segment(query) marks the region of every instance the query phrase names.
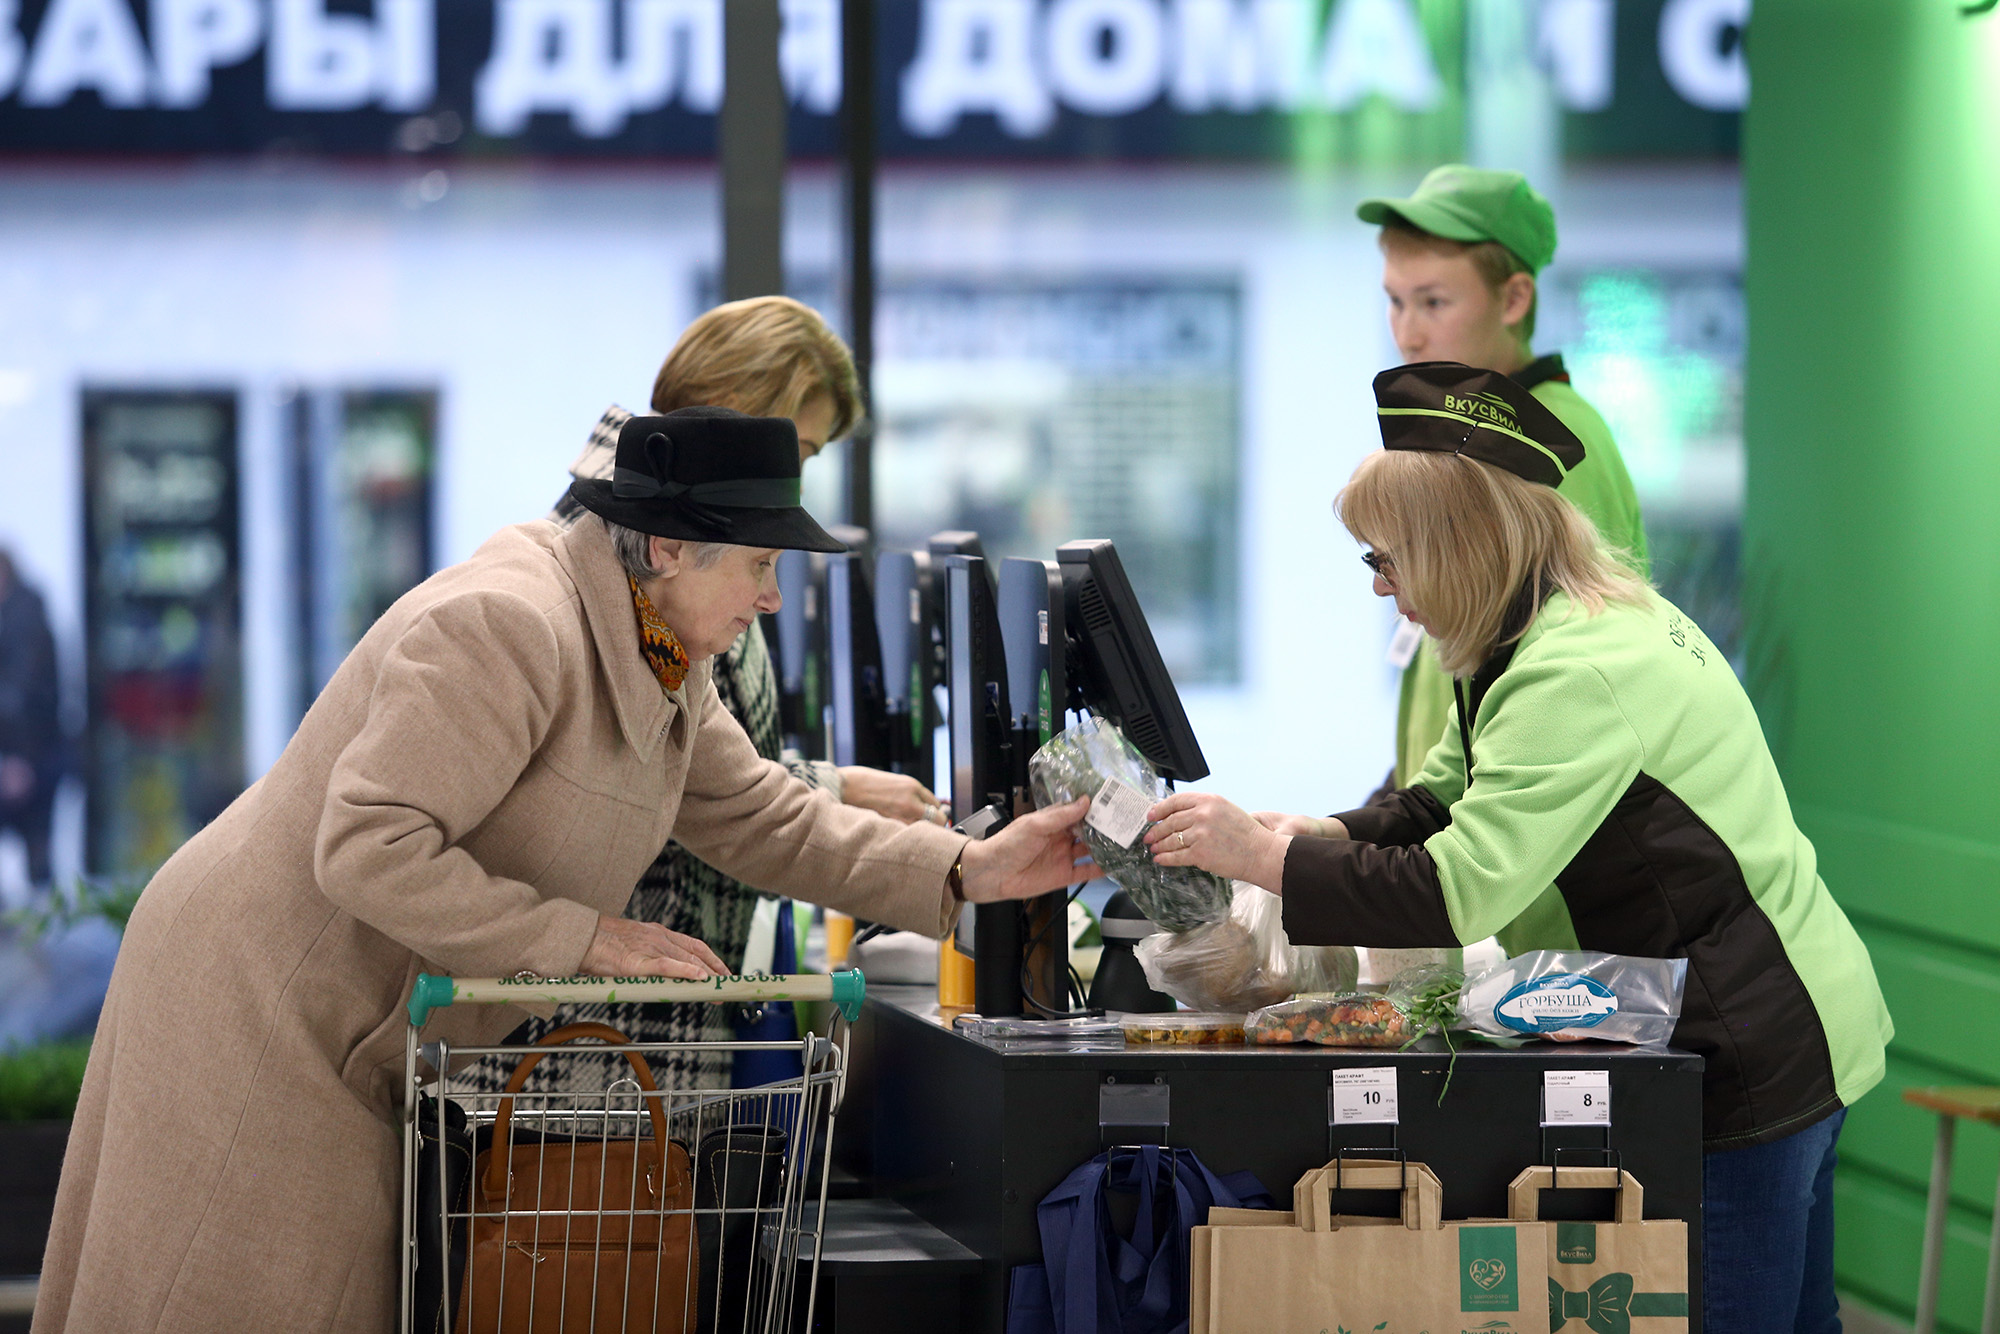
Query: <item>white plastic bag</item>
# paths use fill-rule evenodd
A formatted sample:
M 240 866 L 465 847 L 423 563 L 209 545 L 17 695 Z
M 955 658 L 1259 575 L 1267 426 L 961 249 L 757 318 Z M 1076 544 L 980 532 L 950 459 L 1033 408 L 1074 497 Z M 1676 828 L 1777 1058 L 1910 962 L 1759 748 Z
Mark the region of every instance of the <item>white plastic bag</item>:
M 1353 989 L 1358 960 L 1351 946 L 1292 947 L 1283 929 L 1281 899 L 1253 885 L 1235 881 L 1228 918 L 1179 933 L 1159 933 L 1140 942 L 1135 951 L 1151 986 L 1193 1009 L 1239 1013 L 1283 1000 L 1301 991 L 1334 993 Z

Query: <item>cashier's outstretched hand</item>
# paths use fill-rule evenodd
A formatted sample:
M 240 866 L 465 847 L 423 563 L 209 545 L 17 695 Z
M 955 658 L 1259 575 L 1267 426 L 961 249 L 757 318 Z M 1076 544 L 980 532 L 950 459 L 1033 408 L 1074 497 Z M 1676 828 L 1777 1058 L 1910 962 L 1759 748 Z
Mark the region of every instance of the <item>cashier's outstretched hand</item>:
M 988 838 L 967 843 L 960 865 L 964 898 L 971 903 L 984 903 L 1027 898 L 1070 886 L 1095 876 L 1095 869 L 1078 867 L 1079 861 L 1087 861 L 1090 850 L 1071 833 L 1089 811 L 1089 798 L 1081 798 L 1066 805 L 1046 808 L 1019 817 Z
M 1154 823 L 1144 838 L 1158 866 L 1192 866 L 1227 878 L 1249 882 L 1277 895 L 1282 892 L 1285 857 L 1293 835 L 1273 830 L 1241 808 L 1213 793 L 1177 793 L 1154 805 L 1146 817 Z

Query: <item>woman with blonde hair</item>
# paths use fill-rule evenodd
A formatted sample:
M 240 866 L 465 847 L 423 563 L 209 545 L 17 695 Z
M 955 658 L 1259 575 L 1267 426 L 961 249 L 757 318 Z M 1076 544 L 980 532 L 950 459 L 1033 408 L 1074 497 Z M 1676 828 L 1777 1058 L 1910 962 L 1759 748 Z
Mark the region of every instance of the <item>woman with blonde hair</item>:
M 1334 818 L 1245 812 L 1213 794 L 1180 793 L 1154 807 L 1148 841 L 1161 864 L 1199 866 L 1283 896 L 1283 922 L 1293 944 L 1346 943 L 1377 947 L 1457 946 L 1489 937 L 1554 883 L 1581 949 L 1688 961 L 1677 1046 L 1704 1056 L 1703 1327 L 1711 1334 L 1838 1331 L 1832 1276 L 1833 1148 L 1847 1107 L 1880 1080 L 1891 1024 L 1865 947 L 1817 874 L 1814 849 L 1797 828 L 1753 709 L 1727 662 L 1693 623 L 1607 552 L 1593 526 L 1554 488 L 1585 456 L 1578 437 L 1509 377 L 1443 362 L 1385 371 L 1375 384 L 1385 450 L 1364 460 L 1338 500 L 1338 516 L 1366 551 L 1376 590 L 1431 635 L 1456 693 L 1451 722 L 1410 786 Z
M 685 329 L 655 376 L 652 411 L 663 414 L 698 406 L 719 406 L 754 416 L 789 419 L 796 426 L 801 464 L 850 431 L 861 416 L 860 388 L 850 352 L 816 311 L 786 296 L 765 296 L 723 304 L 704 312 Z M 713 679 L 720 705 L 742 725 L 760 756 L 784 763 L 794 776 L 843 802 L 906 822 L 947 823 L 937 798 L 914 778 L 861 767 L 838 767 L 781 749 L 776 675 L 762 626 L 755 622 L 713 660 Z M 657 923 L 704 941 L 734 970 L 742 967 L 759 894 L 670 840 L 639 879 L 624 915 L 631 920 Z M 640 1042 L 728 1041 L 736 1036 L 725 1008 L 616 1003 L 564 1006 L 550 1019 L 531 1020 L 509 1040 L 529 1043 L 565 1024 L 589 1020 L 608 1024 Z M 530 1074 L 530 1092 L 590 1085 L 597 1074 L 608 1080 L 623 1070 L 622 1058 L 579 1048 L 539 1063 Z M 578 481 L 611 478 L 619 432 L 632 415 L 614 404 L 601 417 L 569 473 Z M 728 1054 L 689 1049 L 654 1062 L 658 1076 L 680 1087 L 728 1083 Z M 467 1078 L 472 1085 L 498 1089 L 505 1084 L 513 1062 L 488 1057 Z M 587 513 L 567 491 L 549 517 L 568 528 Z

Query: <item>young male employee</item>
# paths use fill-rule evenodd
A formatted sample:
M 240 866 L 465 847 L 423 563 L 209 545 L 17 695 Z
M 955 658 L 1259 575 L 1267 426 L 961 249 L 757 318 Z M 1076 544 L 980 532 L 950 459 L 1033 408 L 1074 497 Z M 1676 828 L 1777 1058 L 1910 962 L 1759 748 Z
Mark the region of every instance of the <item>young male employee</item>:
M 1637 497 L 1610 430 L 1599 413 L 1573 388 L 1559 353 L 1535 358 L 1531 349 L 1538 303 L 1536 276 L 1551 260 L 1558 244 L 1553 209 L 1521 173 L 1447 164 L 1428 173 L 1412 197 L 1365 199 L 1356 210 L 1361 221 L 1379 225 L 1392 334 L 1405 363 L 1451 361 L 1508 374 L 1558 417 L 1585 444 L 1585 462 L 1563 479 L 1559 491 L 1593 521 L 1608 544 L 1644 575 L 1648 554 Z M 1427 638 L 1406 661 L 1399 702 L 1392 788 L 1408 786 L 1448 725 L 1452 685 Z M 1525 949 L 1575 947 L 1575 935 L 1559 897 L 1552 889 L 1499 937 L 1511 954 Z

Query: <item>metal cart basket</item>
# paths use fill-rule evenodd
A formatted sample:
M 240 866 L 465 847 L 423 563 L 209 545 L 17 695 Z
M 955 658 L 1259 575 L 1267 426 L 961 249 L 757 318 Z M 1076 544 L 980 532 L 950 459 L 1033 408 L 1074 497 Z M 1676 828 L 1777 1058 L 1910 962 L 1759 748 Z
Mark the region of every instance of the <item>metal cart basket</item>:
M 419 1038 L 432 1010 L 449 1005 L 507 1003 L 831 1001 L 849 1024 L 858 1016 L 865 985 L 859 972 L 821 975 L 729 977 L 698 982 L 653 978 L 418 978 L 409 1004 L 403 1128 L 401 1330 L 409 1334 L 776 1334 L 812 1325 L 833 1120 L 844 1092 L 846 1043 L 809 1033 L 795 1042 L 637 1043 L 600 1024 L 569 1025 L 532 1046 L 458 1046 Z M 747 1089 L 657 1088 L 652 1066 L 744 1051 L 796 1053 L 798 1075 Z M 574 1068 L 596 1074 L 613 1053 L 612 1078 L 590 1077 L 591 1087 L 529 1087 L 530 1074 L 542 1059 L 559 1052 L 589 1052 Z M 518 1063 L 505 1091 L 475 1088 L 452 1073 L 487 1055 Z

